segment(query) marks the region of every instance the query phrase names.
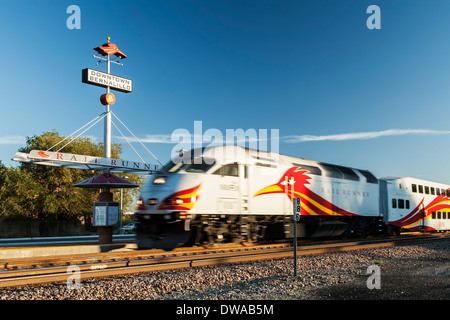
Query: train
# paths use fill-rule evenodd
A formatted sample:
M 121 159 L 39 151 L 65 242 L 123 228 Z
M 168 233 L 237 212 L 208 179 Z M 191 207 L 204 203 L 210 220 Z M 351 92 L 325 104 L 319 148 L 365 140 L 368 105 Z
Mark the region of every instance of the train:
M 151 175 L 142 187 L 135 214 L 138 248 L 160 248 L 169 250 L 184 245 L 205 245 L 225 242 L 236 243 L 246 243 L 294 238 L 294 223 L 296 223 L 296 235 L 300 238 L 329 237 L 365 237 L 372 234 L 399 234 L 402 230 L 417 231 L 446 231 L 450 229 L 450 186 L 444 184 L 407 177 L 392 177 L 378 178 L 368 170 L 338 165 L 237 146 L 224 145 L 190 150 L 164 165 L 159 171 Z M 298 221 L 293 220 L 293 198 L 300 198 L 301 209 Z

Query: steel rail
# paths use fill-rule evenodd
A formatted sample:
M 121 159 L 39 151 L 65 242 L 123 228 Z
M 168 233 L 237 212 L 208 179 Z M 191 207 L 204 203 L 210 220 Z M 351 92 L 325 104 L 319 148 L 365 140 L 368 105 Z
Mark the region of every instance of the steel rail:
M 186 253 L 182 251 L 182 254 L 169 257 L 162 255 L 153 258 L 89 263 L 78 265 L 80 272 L 80 281 L 88 279 L 109 277 L 158 271 L 173 270 L 196 267 L 235 263 L 241 263 L 260 260 L 286 258 L 293 257 L 293 248 L 287 246 L 275 248 L 268 246 L 261 248 L 252 248 L 248 250 L 237 251 L 229 248 L 221 252 L 215 252 L 207 251 Z M 0 271 L 0 288 L 15 287 L 51 283 L 66 282 L 72 274 L 68 271 L 68 265 L 51 267 L 28 269 Z M 435 240 L 448 239 L 449 235 L 433 236 L 393 239 L 386 241 L 378 239 L 352 242 L 298 246 L 298 255 L 302 256 L 335 252 L 343 252 L 374 248 L 389 247 Z

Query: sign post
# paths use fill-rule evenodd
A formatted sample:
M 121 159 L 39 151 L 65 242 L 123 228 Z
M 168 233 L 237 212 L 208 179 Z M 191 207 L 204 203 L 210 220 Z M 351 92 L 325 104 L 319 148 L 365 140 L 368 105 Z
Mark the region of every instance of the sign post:
M 300 219 L 301 205 L 301 200 L 299 197 L 295 197 L 294 199 L 293 197 L 293 218 L 294 238 L 294 276 L 297 276 L 297 223 Z
M 115 44 L 110 42 L 110 37 L 106 37 L 108 42 L 93 49 L 98 53 L 104 57 L 94 55 L 94 57 L 104 61 L 107 63 L 107 73 L 105 73 L 87 68 L 82 71 L 82 82 L 93 85 L 104 87 L 106 88 L 106 93 L 99 99 L 106 108 L 104 122 L 104 135 L 103 158 L 111 159 L 111 114 L 110 107 L 115 101 L 115 97 L 110 91 L 111 89 L 126 92 L 132 92 L 132 80 L 112 75 L 110 72 L 110 64 L 115 63 L 122 66 L 122 63 L 112 60 L 110 56 L 113 55 L 120 59 L 128 58 Z M 112 243 L 112 226 L 108 224 L 103 226 L 98 226 L 99 238 L 100 243 Z M 113 202 L 113 195 L 109 187 L 105 185 L 102 189 L 99 199 L 100 202 Z M 96 212 L 94 209 L 94 218 L 97 211 L 100 217 L 103 211 L 100 206 Z M 104 173 L 109 173 L 110 169 L 106 167 Z M 97 64 L 102 63 L 100 60 Z

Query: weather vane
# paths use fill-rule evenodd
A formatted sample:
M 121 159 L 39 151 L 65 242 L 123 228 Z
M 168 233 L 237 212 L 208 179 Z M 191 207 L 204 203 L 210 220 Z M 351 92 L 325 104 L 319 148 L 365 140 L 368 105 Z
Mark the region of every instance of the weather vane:
M 95 64 L 97 65 L 106 61 L 107 62 L 112 62 L 119 65 L 123 66 L 123 64 L 116 61 L 110 59 L 109 55 L 114 55 L 117 57 L 114 59 L 124 59 L 128 57 L 121 51 L 118 48 L 115 44 L 110 42 L 110 37 L 106 37 L 108 42 L 100 46 L 93 49 L 103 56 L 105 56 L 108 58 L 104 58 L 96 55 L 93 55 L 94 58 L 98 58 L 104 61 L 99 61 Z

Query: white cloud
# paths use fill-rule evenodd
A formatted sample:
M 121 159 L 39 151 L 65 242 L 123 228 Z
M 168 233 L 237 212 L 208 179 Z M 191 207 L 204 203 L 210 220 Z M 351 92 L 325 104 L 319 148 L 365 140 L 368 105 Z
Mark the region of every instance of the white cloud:
M 250 142 L 265 141 L 268 139 L 265 137 L 260 138 L 256 136 L 249 136 L 237 134 L 228 138 L 226 135 L 222 135 L 219 131 L 216 132 L 221 134 L 213 135 L 206 134 L 202 135 L 197 135 L 191 134 L 187 132 L 179 132 L 175 135 L 171 134 L 163 134 L 147 135 L 144 137 L 138 139 L 143 143 L 156 143 L 177 144 L 181 142 L 181 141 L 194 143 L 195 142 L 201 142 L 209 143 L 214 142 L 219 144 L 226 143 L 241 143 Z M 126 139 L 130 142 L 138 142 L 134 137 L 127 136 Z M 121 136 L 115 136 L 114 138 L 126 140 Z
M 95 136 L 89 135 L 84 135 L 80 137 L 87 138 L 88 138 L 94 142 L 100 141 L 99 140 L 99 138 Z
M 171 141 L 171 135 L 167 134 L 160 134 L 158 135 L 147 135 L 143 138 L 139 138 L 139 140 L 143 143 L 171 143 L 175 144 L 179 142 L 177 141 Z M 128 136 L 126 139 L 131 142 L 137 142 L 137 140 L 133 137 Z M 114 138 L 126 140 L 121 136 L 115 136 L 116 137 Z
M 424 129 L 388 129 L 390 130 L 344 133 L 329 135 L 293 135 L 280 137 L 281 142 L 292 144 L 313 141 L 337 141 L 360 140 L 376 139 L 381 137 L 405 135 L 435 135 L 450 134 L 450 131 L 443 131 Z M 171 134 L 161 134 L 147 135 L 143 138 L 139 138 L 142 143 L 151 143 L 176 144 L 180 142 L 180 139 L 186 142 L 202 141 L 208 143 L 212 141 L 210 135 L 196 136 L 187 132 L 180 132 L 174 136 Z M 237 141 L 238 142 L 263 141 L 268 139 L 265 137 L 238 137 Z M 223 137 L 217 137 L 220 141 L 214 140 L 213 141 L 218 142 L 222 141 L 230 143 L 237 142 L 233 140 L 227 141 L 225 134 Z M 125 137 L 131 142 L 137 142 L 137 140 L 133 137 Z M 120 136 L 115 136 L 119 139 L 125 139 Z
M 362 140 L 373 139 L 386 136 L 409 135 L 413 134 L 420 135 L 435 134 L 433 135 L 450 134 L 450 131 L 442 131 L 423 129 L 388 129 L 390 130 L 376 131 L 364 132 L 346 133 L 330 135 L 323 135 L 319 136 L 313 135 L 296 135 L 286 136 L 282 137 L 282 141 L 286 143 L 298 143 L 312 141 L 334 141 L 357 140 Z
M 25 144 L 26 142 L 26 137 L 15 135 L 9 135 L 1 137 L 0 138 L 0 145 L 5 144 Z

